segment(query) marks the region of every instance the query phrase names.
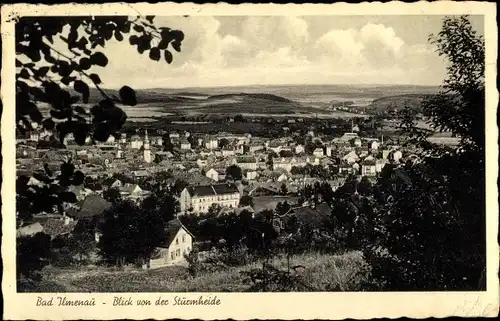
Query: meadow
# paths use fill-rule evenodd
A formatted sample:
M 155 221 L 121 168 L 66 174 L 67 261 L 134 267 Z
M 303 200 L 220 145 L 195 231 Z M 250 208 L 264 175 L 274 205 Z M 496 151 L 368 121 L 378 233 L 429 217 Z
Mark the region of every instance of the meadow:
M 127 268 L 123 269 L 100 267 L 89 267 L 59 268 L 48 266 L 43 271 L 44 276 L 42 281 L 35 283 L 22 282 L 18 292 L 254 292 L 251 280 L 242 272 L 251 270 L 262 266 L 262 262 L 255 262 L 239 267 L 230 267 L 222 265 L 218 265 L 209 271 L 199 273 L 194 277 L 188 273 L 188 268 L 181 266 L 174 266 L 151 270 L 144 270 L 136 268 Z M 291 265 L 300 265 L 304 267 L 298 270 L 296 275 L 307 288 L 302 291 L 359 291 L 364 282 L 368 280 L 369 269 L 360 252 L 349 252 L 341 255 L 335 255 L 312 253 L 293 256 L 291 260 Z M 287 269 L 287 261 L 285 257 L 276 257 L 269 262 L 275 267 L 281 269 Z

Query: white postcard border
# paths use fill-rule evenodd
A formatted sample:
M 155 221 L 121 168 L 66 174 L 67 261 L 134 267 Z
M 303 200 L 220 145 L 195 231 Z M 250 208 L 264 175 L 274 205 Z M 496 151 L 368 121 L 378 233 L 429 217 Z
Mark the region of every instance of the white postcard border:
M 497 238 L 498 228 L 498 195 L 496 182 L 498 175 L 498 132 L 496 124 L 496 110 L 498 99 L 496 87 L 497 31 L 495 16 L 497 6 L 493 3 L 440 1 L 436 2 L 403 3 L 397 2 L 383 3 L 316 5 L 304 4 L 277 5 L 273 4 L 254 5 L 248 4 L 239 5 L 217 4 L 196 5 L 191 3 L 135 4 L 72 4 L 52 6 L 42 5 L 14 5 L 2 6 L 1 30 L 3 43 L 1 96 L 4 104 L 1 126 L 3 165 L 2 207 L 3 219 L 2 256 L 4 267 L 2 286 L 4 298 L 4 319 L 115 319 L 119 318 L 138 319 L 150 318 L 211 319 L 334 319 L 353 318 L 357 319 L 410 317 L 414 318 L 460 316 L 498 316 L 499 295 L 498 272 L 499 267 Z M 486 158 L 487 212 L 487 292 L 396 292 L 374 293 L 365 292 L 349 293 L 213 293 L 121 293 L 117 295 L 136 299 L 147 298 L 154 301 L 160 296 L 171 300 L 176 296 L 185 296 L 191 298 L 216 296 L 222 301 L 220 306 L 192 306 L 112 307 L 113 293 L 83 293 L 39 294 L 15 293 L 15 162 L 14 55 L 14 25 L 10 20 L 13 15 L 81 15 L 85 14 L 104 15 L 137 15 L 138 11 L 142 14 L 167 15 L 351 15 L 408 15 L 441 14 L 452 15 L 465 14 L 485 16 L 487 110 L 485 123 L 487 154 Z M 97 307 L 39 307 L 35 305 L 38 296 L 48 297 L 65 296 L 69 299 L 95 299 Z

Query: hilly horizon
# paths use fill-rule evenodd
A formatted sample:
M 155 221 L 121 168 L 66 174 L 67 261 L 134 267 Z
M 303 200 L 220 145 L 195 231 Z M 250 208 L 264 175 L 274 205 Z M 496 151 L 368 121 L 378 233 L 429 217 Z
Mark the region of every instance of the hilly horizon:
M 138 106 L 123 106 L 130 118 L 165 117 L 169 115 L 212 114 L 218 114 L 233 115 L 237 114 L 272 115 L 313 114 L 317 113 L 334 114 L 330 109 L 333 105 L 345 104 L 352 108 L 363 107 L 378 113 L 390 108 L 399 109 L 406 105 L 419 111 L 421 102 L 426 96 L 435 94 L 440 91 L 438 86 L 383 85 L 307 85 L 303 86 L 295 85 L 281 85 L 277 86 L 239 86 L 225 87 L 172 89 L 168 88 L 136 89 Z M 101 96 L 97 89 L 91 87 L 90 98 L 91 105 L 99 100 Z M 109 96 L 118 95 L 118 89 L 103 89 Z

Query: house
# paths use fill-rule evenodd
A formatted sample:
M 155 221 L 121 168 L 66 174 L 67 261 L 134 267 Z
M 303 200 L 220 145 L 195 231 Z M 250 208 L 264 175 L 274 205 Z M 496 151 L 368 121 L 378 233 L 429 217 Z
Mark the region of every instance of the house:
M 341 137 L 338 137 L 333 139 L 333 143 L 339 143 L 346 144 L 350 142 L 352 140 L 358 138 L 358 134 L 353 132 L 349 132 L 351 133 L 343 133 L 345 134 Z
M 393 158 L 394 162 L 398 163 L 401 159 L 403 156 L 401 151 L 397 150 L 395 151 L 394 151 L 392 155 L 392 160 Z
M 343 161 L 349 163 L 347 164 L 351 164 L 357 162 L 359 159 L 359 157 L 355 151 L 350 151 L 350 152 L 343 156 L 342 159 Z
M 132 174 L 134 178 L 144 178 L 149 176 L 149 173 L 145 170 L 135 170 L 137 171 L 132 171 Z
M 223 148 L 221 152 L 222 156 L 225 157 L 234 156 L 235 154 L 235 150 L 231 148 Z
M 221 169 L 216 169 L 212 168 L 206 172 L 205 175 L 207 177 L 215 181 L 225 180 L 226 176 L 225 170 Z
M 208 161 L 207 159 L 203 159 L 199 158 L 200 159 L 197 159 L 196 163 L 199 168 L 202 168 L 207 166 L 208 165 Z
M 110 186 L 110 188 L 119 188 L 123 186 L 123 183 L 118 179 L 116 179 Z
M 180 144 L 180 149 L 183 150 L 191 150 L 191 144 L 190 142 L 186 140 L 182 140 Z
M 295 147 L 295 154 L 301 154 L 305 152 L 305 149 L 303 145 L 299 144 L 296 146 Z
M 357 138 L 353 140 L 355 141 L 353 142 L 354 146 L 359 147 L 363 146 L 362 145 L 362 143 L 361 139 Z
M 322 157 L 324 156 L 324 152 L 322 148 L 316 148 L 313 152 L 313 156 L 318 157 Z
M 336 191 L 339 187 L 343 186 L 346 180 L 346 178 L 344 177 L 337 177 L 332 180 L 329 180 L 328 182 L 332 189 L 332 191 Z
M 340 175 L 346 175 L 354 172 L 353 167 L 347 164 L 341 164 L 338 169 Z
M 378 172 L 382 172 L 382 170 L 385 166 L 387 163 L 387 159 L 377 159 L 375 162 L 376 167 L 376 171 Z
M 372 141 L 370 145 L 371 150 L 375 151 L 378 150 L 379 146 L 380 148 L 380 143 L 377 141 Z
M 39 222 L 17 228 L 16 235 L 17 237 L 32 236 L 38 233 L 43 232 L 43 227 Z
M 157 268 L 172 265 L 183 265 L 187 264 L 185 255 L 189 255 L 192 249 L 194 236 L 177 218 L 167 223 L 166 232 L 167 235 L 165 240 L 162 245 L 156 248 L 156 254 L 153 258 L 149 260 L 148 267 L 151 268 Z
M 188 186 L 181 192 L 180 199 L 180 205 L 181 211 L 185 212 L 191 210 L 196 213 L 200 213 L 207 212 L 212 205 L 213 204 L 218 204 L 224 207 L 236 208 L 239 204 L 240 197 L 240 193 L 235 184 L 229 183 L 223 183 L 225 184 L 220 184 L 196 186 Z
M 284 174 L 281 174 L 277 179 L 278 182 L 283 182 L 288 180 L 288 176 Z
M 247 171 L 245 174 L 245 178 L 248 180 L 252 180 L 256 179 L 258 175 L 257 172 L 258 171 Z
M 102 215 L 106 210 L 110 209 L 112 205 L 102 197 L 98 195 L 89 195 L 83 200 L 78 202 L 72 207 L 67 210 L 67 216 L 80 220 L 83 219 L 91 219 L 98 216 Z
M 82 200 L 86 198 L 89 195 L 93 194 L 93 191 L 89 189 L 84 187 L 82 183 L 81 185 L 72 185 L 69 187 L 68 187 L 67 191 L 70 192 L 74 193 L 77 199 L 78 200 Z
M 136 200 L 141 198 L 147 193 L 141 189 L 139 185 L 127 183 L 123 186 L 119 188 L 120 194 L 125 198 L 135 199 Z
M 326 146 L 326 156 L 331 157 L 332 155 L 332 146 Z
M 43 229 L 43 233 L 49 235 L 53 239 L 70 234 L 75 228 L 78 222 L 79 221 L 75 220 L 68 216 L 64 216 L 58 219 L 52 218 L 47 219 L 46 221 L 42 223 Z
M 361 175 L 364 176 L 376 176 L 377 172 L 376 162 L 372 160 L 366 160 L 361 163 Z
M 266 147 L 262 144 L 252 144 L 251 146 L 250 144 L 248 148 L 250 153 L 254 153 L 258 151 L 262 150 Z
M 242 157 L 237 157 L 235 160 L 235 165 L 236 165 L 242 169 L 251 170 L 255 171 L 257 168 L 257 161 L 255 157 L 248 157 L 240 156 Z
M 141 139 L 139 135 L 133 135 L 131 138 L 131 142 L 130 147 L 133 149 L 139 149 L 141 148 L 143 144 L 143 140 Z
M 207 138 L 205 142 L 205 148 L 210 149 L 208 150 L 213 150 L 218 148 L 218 140 L 215 138 Z
M 319 165 L 320 161 L 318 157 L 310 158 L 312 157 L 283 157 L 279 158 L 273 158 L 273 170 L 275 171 L 279 169 L 283 169 L 289 172 L 290 172 L 293 167 L 303 167 L 307 165 L 308 164 L 315 165 Z

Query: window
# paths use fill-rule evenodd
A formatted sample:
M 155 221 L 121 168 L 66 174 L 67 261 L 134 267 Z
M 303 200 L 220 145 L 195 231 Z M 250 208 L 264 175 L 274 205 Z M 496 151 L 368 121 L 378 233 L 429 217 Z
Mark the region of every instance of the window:
M 171 252 L 171 258 L 172 260 L 175 259 L 175 252 Z
M 176 252 L 176 256 L 180 256 L 180 249 L 177 249 Z
M 179 239 L 177 237 L 176 239 L 176 245 L 180 244 L 179 243 Z
M 182 241 L 184 244 L 185 240 L 185 235 L 182 235 Z

